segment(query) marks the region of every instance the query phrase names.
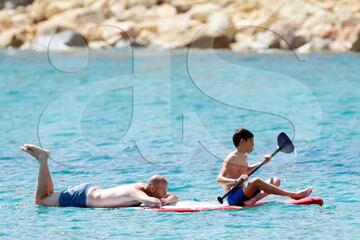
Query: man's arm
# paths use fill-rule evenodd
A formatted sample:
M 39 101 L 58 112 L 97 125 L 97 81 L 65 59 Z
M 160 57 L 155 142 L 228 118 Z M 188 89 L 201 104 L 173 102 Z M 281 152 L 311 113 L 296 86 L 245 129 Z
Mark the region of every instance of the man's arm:
M 178 197 L 174 194 L 170 193 L 168 193 L 166 197 L 167 198 L 162 198 L 161 200 L 162 204 L 170 204 L 175 203 L 179 201 Z
M 152 197 L 149 196 L 142 191 L 140 190 L 135 190 L 133 193 L 133 197 L 138 201 L 146 205 L 147 206 L 157 208 L 162 206 L 162 202 L 159 199 Z

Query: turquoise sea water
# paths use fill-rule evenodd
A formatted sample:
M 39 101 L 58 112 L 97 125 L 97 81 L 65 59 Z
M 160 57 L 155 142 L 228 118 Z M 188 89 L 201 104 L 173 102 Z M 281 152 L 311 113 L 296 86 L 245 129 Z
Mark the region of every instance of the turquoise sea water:
M 133 56 L 129 50 L 66 54 L 1 51 L 0 56 L 0 169 L 0 239 L 28 239 L 36 237 L 47 239 L 186 239 L 241 239 L 356 239 L 360 232 L 359 156 L 360 118 L 360 55 L 321 53 L 298 57 L 292 53 L 256 54 L 238 54 L 225 51 L 163 51 L 135 50 Z M 231 137 L 234 130 L 240 127 L 248 128 L 255 133 L 255 150 L 249 157 L 250 164 L 260 161 L 263 155 L 276 149 L 276 135 L 283 130 L 292 138 L 297 149 L 296 154 L 287 155 L 280 153 L 255 175 L 259 177 L 279 176 L 285 189 L 295 190 L 310 186 L 314 188 L 313 196 L 321 196 L 325 202 L 324 206 L 293 206 L 275 203 L 261 207 L 233 212 L 221 211 L 178 214 L 119 209 L 106 210 L 101 209 L 53 208 L 34 206 L 33 198 L 38 168 L 38 163 L 18 149 L 22 143 L 40 144 L 51 151 L 50 167 L 56 191 L 77 183 L 90 182 L 105 187 L 145 180 L 154 173 L 164 174 L 168 179 L 170 190 L 184 200 L 214 201 L 222 191 L 215 181 L 222 159 L 232 148 Z

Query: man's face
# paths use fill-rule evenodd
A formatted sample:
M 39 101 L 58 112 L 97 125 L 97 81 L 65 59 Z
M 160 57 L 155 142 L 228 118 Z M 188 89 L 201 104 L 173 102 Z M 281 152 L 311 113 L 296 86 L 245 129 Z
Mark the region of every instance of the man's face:
M 167 184 L 160 184 L 162 185 L 154 186 L 156 185 L 152 185 L 150 186 L 151 192 L 151 196 L 159 199 L 164 198 L 166 197 L 167 193 Z

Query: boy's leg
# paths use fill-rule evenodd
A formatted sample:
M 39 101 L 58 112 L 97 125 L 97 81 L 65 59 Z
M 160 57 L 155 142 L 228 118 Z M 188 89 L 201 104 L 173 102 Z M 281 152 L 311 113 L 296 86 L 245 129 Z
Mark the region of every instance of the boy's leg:
M 269 195 L 270 194 L 263 192 L 265 191 L 262 191 L 254 197 L 244 202 L 244 205 L 247 206 L 251 206 L 255 204 L 257 202 Z M 281 182 L 280 183 L 280 179 L 277 177 L 273 177 L 270 179 L 266 181 L 273 185 L 279 187 Z
M 312 190 L 311 188 L 308 188 L 302 191 L 298 192 L 291 192 L 284 190 L 265 181 L 259 178 L 254 178 L 248 183 L 246 187 L 244 187 L 244 192 L 246 196 L 252 196 L 255 192 L 258 188 L 259 189 L 268 194 L 272 194 L 276 195 L 285 196 L 295 199 L 300 199 L 308 196 L 311 194 Z

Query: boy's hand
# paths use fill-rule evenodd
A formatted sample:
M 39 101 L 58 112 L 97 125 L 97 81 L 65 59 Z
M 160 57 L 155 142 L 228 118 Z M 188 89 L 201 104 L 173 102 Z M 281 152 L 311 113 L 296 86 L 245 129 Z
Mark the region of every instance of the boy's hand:
M 237 180 L 237 182 L 242 181 L 240 180 L 245 181 L 248 179 L 248 175 L 244 174 L 240 176 Z
M 270 155 L 264 155 L 264 160 L 266 164 L 270 162 L 272 158 L 272 156 Z

